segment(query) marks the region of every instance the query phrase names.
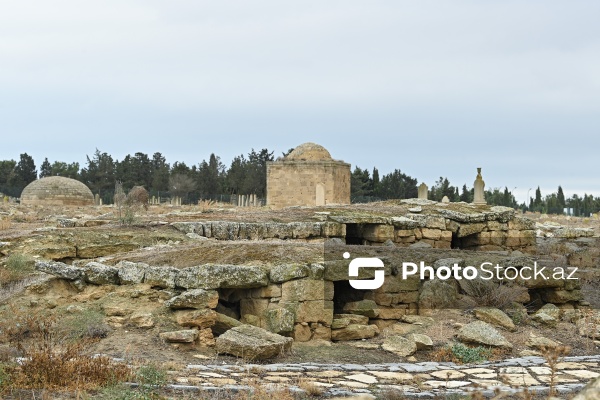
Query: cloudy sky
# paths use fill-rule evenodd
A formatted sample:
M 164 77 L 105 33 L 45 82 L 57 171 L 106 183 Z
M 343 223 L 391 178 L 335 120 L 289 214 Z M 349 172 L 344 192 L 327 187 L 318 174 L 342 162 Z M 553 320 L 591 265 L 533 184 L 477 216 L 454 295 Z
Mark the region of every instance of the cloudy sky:
M 254 0 L 250 1 L 130 0 L 80 1 L 0 0 L 0 159 L 17 159 L 23 151 L 33 156 L 39 166 L 43 158 L 85 164 L 85 156 L 99 149 L 119 158 L 134 152 L 162 152 L 169 160 L 196 164 L 215 152 L 227 165 L 235 155 L 266 147 L 278 154 L 303 142 L 314 141 L 327 147 L 334 157 L 364 168 L 378 167 L 382 174 L 398 169 L 431 185 L 439 176 L 447 176 L 454 185 L 472 184 L 478 167 L 482 167 L 487 186 L 516 188 L 517 199 L 524 202 L 528 188 L 540 185 L 543 192 L 555 191 L 560 183 L 567 194 L 600 192 L 600 1 L 370 0 Z

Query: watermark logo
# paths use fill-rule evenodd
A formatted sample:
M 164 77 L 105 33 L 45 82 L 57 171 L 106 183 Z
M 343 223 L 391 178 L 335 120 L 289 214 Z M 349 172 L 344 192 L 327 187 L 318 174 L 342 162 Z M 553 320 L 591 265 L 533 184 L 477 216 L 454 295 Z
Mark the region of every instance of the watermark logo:
M 422 261 L 418 264 L 410 262 L 402 262 L 401 278 L 405 280 L 410 276 L 418 275 L 421 280 L 430 279 L 446 280 L 450 279 L 463 280 L 473 280 L 477 279 L 488 280 L 538 280 L 579 280 L 575 277 L 578 267 L 565 268 L 559 267 L 551 269 L 539 266 L 535 261 L 532 266 L 522 266 L 518 268 L 511 266 L 504 268 L 498 264 L 494 265 L 489 262 L 484 262 L 477 268 L 473 266 L 460 267 L 456 262 L 453 266 L 441 266 L 434 269 Z M 348 277 L 353 278 L 358 278 L 360 268 L 375 268 L 373 279 L 348 279 L 354 289 L 369 290 L 379 289 L 384 283 L 385 279 L 384 263 L 381 259 L 374 257 L 359 257 L 351 260 L 348 269 Z M 343 259 L 350 259 L 350 252 L 344 252 Z
M 355 289 L 370 290 L 378 289 L 384 284 L 385 274 L 383 261 L 379 258 L 371 257 L 367 258 L 363 257 L 359 257 L 352 260 L 349 265 L 349 269 L 348 273 L 349 277 L 359 277 L 359 268 L 380 268 L 374 271 L 374 279 L 365 280 L 351 279 L 349 281 L 350 285 Z M 346 251 L 343 255 L 344 259 L 349 259 L 351 254 Z

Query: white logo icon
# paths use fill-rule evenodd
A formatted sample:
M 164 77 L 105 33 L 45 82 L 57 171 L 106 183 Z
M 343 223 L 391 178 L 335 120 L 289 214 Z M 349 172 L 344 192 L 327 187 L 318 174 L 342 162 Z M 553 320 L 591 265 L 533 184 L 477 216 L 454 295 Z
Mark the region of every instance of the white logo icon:
M 349 277 L 359 277 L 359 268 L 382 268 L 374 271 L 374 279 L 368 280 L 348 280 L 351 286 L 356 289 L 371 290 L 379 288 L 383 285 L 385 276 L 384 268 L 384 264 L 382 260 L 378 258 L 356 258 L 351 261 L 349 265 Z M 342 255 L 346 259 L 350 258 L 350 254 L 346 252 Z

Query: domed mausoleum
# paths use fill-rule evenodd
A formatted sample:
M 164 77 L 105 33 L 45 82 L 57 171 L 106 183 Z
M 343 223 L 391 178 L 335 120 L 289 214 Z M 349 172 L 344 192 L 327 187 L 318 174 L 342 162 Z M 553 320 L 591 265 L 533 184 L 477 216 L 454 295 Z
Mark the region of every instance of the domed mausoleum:
M 350 204 L 350 164 L 338 160 L 334 160 L 327 149 L 315 143 L 304 143 L 296 148 L 284 158 L 267 164 L 267 205 L 277 208 L 292 206 L 317 206 L 329 204 Z
M 25 187 L 21 195 L 21 204 L 30 205 L 50 205 L 77 206 L 94 205 L 94 197 L 90 189 L 83 183 L 73 179 L 57 176 L 52 176 L 39 179 L 31 183 Z

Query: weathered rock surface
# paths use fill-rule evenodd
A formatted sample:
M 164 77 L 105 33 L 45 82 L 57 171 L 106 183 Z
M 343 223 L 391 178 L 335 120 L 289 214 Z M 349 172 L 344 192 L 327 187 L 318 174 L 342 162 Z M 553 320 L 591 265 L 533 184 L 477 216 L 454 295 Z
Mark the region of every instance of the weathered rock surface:
M 225 333 L 228 330 L 238 326 L 242 326 L 242 323 L 236 319 L 230 317 L 226 315 L 220 313 L 216 313 L 215 321 L 213 326 L 211 328 L 214 333 L 218 335 Z
M 406 357 L 414 354 L 417 350 L 417 344 L 412 340 L 408 338 L 400 336 L 391 336 L 383 340 L 382 349 L 393 353 L 398 355 L 402 357 Z
M 144 282 L 154 287 L 167 288 L 175 288 L 175 280 L 179 272 L 177 268 L 162 266 L 164 267 L 154 267 L 150 266 L 145 268 Z
M 433 342 L 432 340 L 429 336 L 422 334 L 413 333 L 406 336 L 407 339 L 412 341 L 415 342 L 416 346 L 417 346 L 417 350 L 429 350 L 433 348 Z
M 126 261 L 120 261 L 115 267 L 117 268 L 120 284 L 125 285 L 132 285 L 142 283 L 144 279 L 145 271 L 149 264 L 141 263 L 137 263 Z
M 295 279 L 303 278 L 309 276 L 310 272 L 310 268 L 306 265 L 291 265 L 286 264 L 282 265 L 276 265 L 270 269 L 269 274 L 271 282 L 278 283 L 286 282 Z
M 558 348 L 561 344 L 553 340 L 546 338 L 542 336 L 538 336 L 530 333 L 530 336 L 526 343 L 528 347 L 539 350 L 550 349 Z
M 378 307 L 374 300 L 361 300 L 360 301 L 350 302 L 346 303 L 343 309 L 345 313 L 362 315 L 371 318 L 377 317 L 379 313 Z
M 535 321 L 549 326 L 554 326 L 558 323 L 560 314 L 560 309 L 556 305 L 552 304 L 547 304 L 542 307 L 534 314 L 530 317 Z
M 192 289 L 181 294 L 165 302 L 165 306 L 166 306 L 172 309 L 184 309 L 189 308 L 198 309 L 209 308 L 213 309 L 217 307 L 219 297 L 217 292 L 213 290 L 196 289 Z
M 272 358 L 277 356 L 290 350 L 293 340 L 292 338 L 285 337 L 251 325 L 243 325 L 229 330 L 216 339 L 216 348 L 218 353 L 222 353 L 229 354 L 247 359 L 256 360 Z
M 160 333 L 159 337 L 167 342 L 174 343 L 193 343 L 197 339 L 198 335 L 198 331 L 194 329 L 189 330 L 184 330 L 168 332 Z
M 331 339 L 335 341 L 343 341 L 365 339 L 373 337 L 380 332 L 376 325 L 368 325 L 350 324 L 343 328 L 332 330 L 331 335 Z
M 200 309 L 202 310 L 184 311 L 177 311 L 175 314 L 176 319 L 178 324 L 185 327 L 195 327 L 201 329 L 205 328 L 209 328 L 216 324 L 217 317 L 217 313 L 210 309 Z
M 176 279 L 176 285 L 183 288 L 192 289 L 198 288 L 203 289 L 232 288 L 255 288 L 268 285 L 269 281 L 267 271 L 260 267 L 251 266 L 207 264 L 203 265 L 181 269 Z
M 113 284 L 119 284 L 118 270 L 115 267 L 109 266 L 96 262 L 90 262 L 84 266 L 83 270 L 85 275 L 85 282 L 98 285 Z
M 482 321 L 475 321 L 463 326 L 459 331 L 457 335 L 458 340 L 467 343 L 471 343 L 496 347 L 513 348 L 512 344 L 505 339 L 497 330 L 487 323 Z
M 474 309 L 475 317 L 482 321 L 489 323 L 493 325 L 502 327 L 510 331 L 515 331 L 516 327 L 513 322 L 511 318 L 502 311 L 496 308 L 482 307 Z
M 289 333 L 293 331 L 294 327 L 295 315 L 287 309 L 281 308 L 277 308 L 275 309 L 271 309 L 264 312 L 265 328 L 271 332 L 280 334 L 283 333 Z
M 331 327 L 333 329 L 340 329 L 346 327 L 351 324 L 368 325 L 369 321 L 369 318 L 365 316 L 352 314 L 335 314 Z
M 74 281 L 83 278 L 83 270 L 77 267 L 72 266 L 65 264 L 61 262 L 56 262 L 36 261 L 35 266 L 36 270 L 47 273 L 53 275 L 62 279 Z

